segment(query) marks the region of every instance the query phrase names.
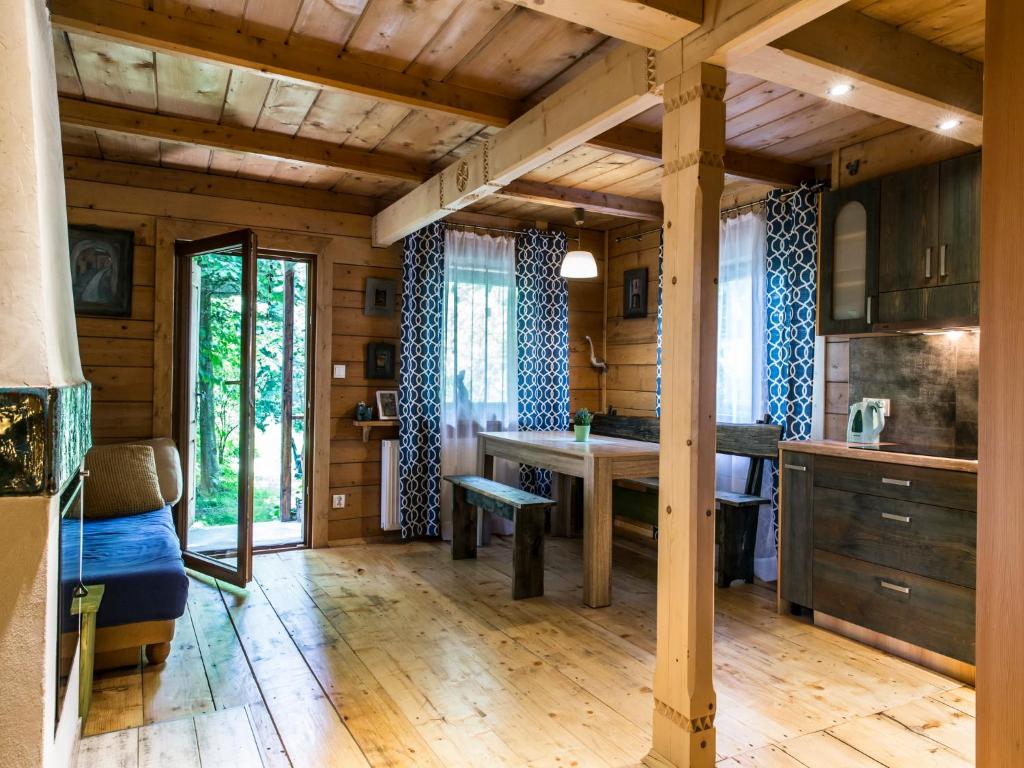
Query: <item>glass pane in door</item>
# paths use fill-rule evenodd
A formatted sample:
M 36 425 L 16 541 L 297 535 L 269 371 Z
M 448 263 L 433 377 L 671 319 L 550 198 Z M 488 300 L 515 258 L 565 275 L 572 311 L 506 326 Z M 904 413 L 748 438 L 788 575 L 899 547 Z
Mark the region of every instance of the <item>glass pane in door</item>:
M 189 343 L 192 376 L 189 487 L 194 502 L 188 506 L 187 544 L 190 551 L 221 560 L 233 568 L 238 551 L 242 482 L 245 463 L 241 454 L 244 316 L 243 307 L 243 258 L 238 254 L 206 253 L 192 258 L 191 274 L 192 314 Z

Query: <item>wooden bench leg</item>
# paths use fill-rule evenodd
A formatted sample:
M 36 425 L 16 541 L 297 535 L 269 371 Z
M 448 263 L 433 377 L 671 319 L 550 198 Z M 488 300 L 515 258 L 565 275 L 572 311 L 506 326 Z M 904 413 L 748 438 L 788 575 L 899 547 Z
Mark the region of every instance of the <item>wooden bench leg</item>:
M 466 499 L 466 489 L 456 485 L 453 489 L 452 540 L 452 556 L 453 560 L 466 559 L 475 559 L 477 555 L 477 520 L 478 514 L 477 507 L 468 503 Z
M 716 542 L 718 546 L 717 583 L 720 588 L 728 588 L 733 581 L 741 580 L 752 584 L 754 576 L 753 566 L 758 514 L 758 508 L 749 506 L 737 507 L 720 501 L 716 517 Z
M 513 577 L 513 599 L 518 599 L 541 596 L 544 591 L 544 559 L 543 555 L 545 510 L 534 510 L 527 512 L 516 511 L 514 529 Z

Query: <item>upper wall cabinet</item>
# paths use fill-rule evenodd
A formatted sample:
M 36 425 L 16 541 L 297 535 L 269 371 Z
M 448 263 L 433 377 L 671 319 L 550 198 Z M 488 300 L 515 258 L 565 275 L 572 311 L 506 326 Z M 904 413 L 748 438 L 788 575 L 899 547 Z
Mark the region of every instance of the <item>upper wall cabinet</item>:
M 874 181 L 837 191 L 824 193 L 822 200 L 821 250 L 821 265 L 818 322 L 819 335 L 861 333 L 870 331 L 877 312 L 879 223 L 879 183 Z
M 824 335 L 860 333 L 900 329 L 935 328 L 977 324 L 980 269 L 980 152 L 899 173 L 824 195 L 822 207 L 819 333 Z M 864 214 L 852 212 L 851 203 L 863 204 Z M 865 233 L 866 243 L 860 246 L 860 230 Z M 862 270 L 860 259 L 862 251 L 867 261 Z M 856 301 L 863 301 L 863 311 L 855 307 Z
M 879 301 L 877 329 L 970 325 L 978 323 L 979 310 L 978 301 L 980 269 L 980 152 L 883 178 L 881 184 L 881 243 L 879 261 Z

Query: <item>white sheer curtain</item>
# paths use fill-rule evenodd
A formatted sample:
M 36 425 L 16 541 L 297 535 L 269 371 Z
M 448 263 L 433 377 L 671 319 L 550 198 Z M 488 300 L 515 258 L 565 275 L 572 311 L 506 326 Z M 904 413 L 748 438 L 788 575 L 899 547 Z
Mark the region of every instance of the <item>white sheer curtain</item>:
M 517 361 L 515 322 L 515 245 L 512 237 L 493 237 L 451 229 L 445 235 L 445 322 L 443 342 L 441 468 L 443 474 L 475 474 L 477 458 L 476 436 L 479 432 L 515 429 L 517 414 Z M 450 486 L 442 484 L 442 536 L 447 539 L 451 536 Z M 499 479 L 517 485 L 517 471 L 498 466 Z M 508 532 L 499 524 L 506 521 L 496 520 L 493 528 L 497 533 Z
M 735 217 L 724 218 L 721 222 L 719 265 L 719 306 L 717 416 L 719 422 L 752 423 L 764 416 L 766 404 L 764 373 L 764 325 L 765 305 L 766 229 L 763 211 L 751 211 Z M 777 557 L 770 504 L 760 508 L 755 553 L 755 576 L 767 581 L 775 581 Z M 750 459 L 719 455 L 716 464 L 716 488 L 743 492 Z M 766 470 L 764 490 L 770 488 L 770 477 Z

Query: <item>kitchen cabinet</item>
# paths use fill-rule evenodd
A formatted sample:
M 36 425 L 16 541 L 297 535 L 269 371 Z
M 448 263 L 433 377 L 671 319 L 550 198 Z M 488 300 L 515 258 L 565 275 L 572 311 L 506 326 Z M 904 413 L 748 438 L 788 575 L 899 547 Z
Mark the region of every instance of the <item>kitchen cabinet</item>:
M 821 335 L 867 333 L 875 331 L 940 328 L 977 325 L 979 316 L 980 244 L 980 151 L 824 194 L 822 200 L 820 279 L 818 331 Z M 847 227 L 852 218 L 856 209 L 859 226 Z
M 968 664 L 974 664 L 975 592 L 977 542 L 976 473 L 784 449 L 781 455 L 780 562 L 779 592 L 781 600 L 919 647 Z
M 877 180 L 845 189 L 824 193 L 822 198 L 821 267 L 818 324 L 818 335 L 861 333 L 869 332 L 877 313 L 880 184 Z

